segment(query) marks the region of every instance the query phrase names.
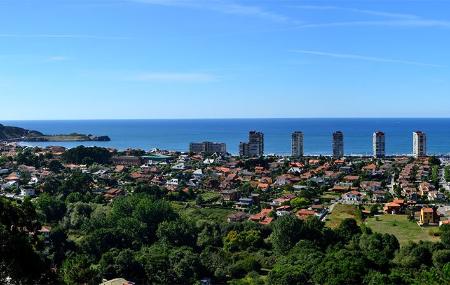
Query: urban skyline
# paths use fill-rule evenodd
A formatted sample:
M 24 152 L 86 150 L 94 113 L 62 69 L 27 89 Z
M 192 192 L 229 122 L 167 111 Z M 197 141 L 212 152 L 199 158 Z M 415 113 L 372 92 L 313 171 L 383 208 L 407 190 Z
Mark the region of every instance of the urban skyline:
M 264 156 L 264 136 L 263 132 L 251 131 L 249 133 L 249 142 L 240 142 L 239 147 L 239 156 L 246 157 L 259 157 Z M 201 143 L 190 143 L 189 152 L 194 153 L 198 153 L 211 154 L 213 153 L 226 154 L 226 143 L 212 142 L 205 141 Z M 413 138 L 412 143 L 412 156 L 418 158 L 427 156 L 427 134 L 421 131 L 416 131 L 412 133 Z M 375 131 L 372 136 L 372 145 L 373 157 L 381 159 L 386 157 L 386 137 L 384 132 L 380 131 Z M 299 158 L 305 156 L 310 156 L 304 154 L 304 133 L 300 131 L 294 131 L 291 136 L 291 157 L 295 157 Z M 331 156 L 335 158 L 345 157 L 344 146 L 344 133 L 341 131 L 336 131 L 332 133 L 331 148 L 332 152 Z

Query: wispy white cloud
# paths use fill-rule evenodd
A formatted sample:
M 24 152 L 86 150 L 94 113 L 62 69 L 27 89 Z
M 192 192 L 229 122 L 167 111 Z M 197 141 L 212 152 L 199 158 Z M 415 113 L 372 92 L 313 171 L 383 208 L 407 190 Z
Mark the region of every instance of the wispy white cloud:
M 311 28 L 334 27 L 362 27 L 366 26 L 393 27 L 399 27 L 422 28 L 450 28 L 450 21 L 430 20 L 418 19 L 416 20 L 393 20 L 371 21 L 348 21 L 338 22 L 320 23 L 316 23 L 299 25 L 298 28 Z
M 401 13 L 396 13 L 383 11 L 363 9 L 349 8 L 333 6 L 326 6 L 306 5 L 298 5 L 294 6 L 291 6 L 299 9 L 316 10 L 334 10 L 351 12 L 355 13 L 364 14 L 375 16 L 391 18 L 400 19 L 417 19 L 421 18 L 416 15 Z
M 152 5 L 169 6 L 203 9 L 213 11 L 229 14 L 248 16 L 256 17 L 277 22 L 299 24 L 302 23 L 285 15 L 268 10 L 260 6 L 250 5 L 246 5 L 235 2 L 219 0 L 128 0 L 128 1 Z
M 292 50 L 292 52 L 310 55 L 335 58 L 357 60 L 374 62 L 398 64 L 411 65 L 429 67 L 446 67 L 444 66 L 435 64 L 431 64 L 413 61 L 402 60 L 385 58 L 369 56 L 360 55 L 352 54 L 347 54 L 328 52 L 317 51 L 307 50 Z
M 414 19 L 418 19 L 421 18 L 416 15 L 400 13 L 396 13 L 383 11 L 370 10 L 360 9 L 347 9 L 348 11 L 358 13 L 370 15 L 375 16 L 391 18 L 402 19 L 410 19 L 410 20 Z
M 210 82 L 217 81 L 217 77 L 215 75 L 207 73 L 193 73 L 171 72 L 151 72 L 147 73 L 143 73 L 130 78 L 132 81 L 153 82 Z
M 88 39 L 109 40 L 121 40 L 130 39 L 129 37 L 111 36 L 99 36 L 95 35 L 77 34 L 20 34 L 4 33 L 0 33 L 0 38 L 16 38 L 20 39 L 25 38 L 42 38 L 53 39 L 51 38 L 58 39 Z
M 343 11 L 374 16 L 386 19 L 368 20 L 338 21 L 323 23 L 311 23 L 299 25 L 299 28 L 311 28 L 334 27 L 362 27 L 367 26 L 392 27 L 427 28 L 450 28 L 450 21 L 444 20 L 427 19 L 416 15 L 411 14 L 390 12 L 373 10 L 341 7 L 333 6 L 307 5 L 299 5 L 295 6 L 292 6 L 300 9 L 319 10 L 328 10 Z

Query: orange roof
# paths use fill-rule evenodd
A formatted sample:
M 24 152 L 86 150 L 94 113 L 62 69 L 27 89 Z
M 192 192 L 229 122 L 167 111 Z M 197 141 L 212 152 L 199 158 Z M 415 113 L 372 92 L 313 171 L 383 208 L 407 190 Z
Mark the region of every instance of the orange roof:
M 315 212 L 311 210 L 304 209 L 300 209 L 302 210 L 299 210 L 296 214 L 298 218 L 303 219 L 303 220 L 313 216 L 315 216 Z
M 302 209 L 298 211 L 297 214 L 298 215 L 315 215 L 315 212 L 311 210 L 303 209 Z
M 268 189 L 270 185 L 266 183 L 259 183 L 258 185 L 258 189 L 259 188 L 263 190 L 267 190 Z
M 432 208 L 422 208 L 421 211 L 427 213 L 433 213 L 434 211 L 434 209 Z
M 355 181 L 359 179 L 359 176 L 354 176 L 348 175 L 350 176 L 346 176 L 345 175 L 344 180 L 351 181 Z
M 12 173 L 6 177 L 5 180 L 8 181 L 13 181 L 18 180 L 20 179 L 17 174 L 18 173 Z
M 221 172 L 226 173 L 227 173 L 231 171 L 229 168 L 223 167 L 218 167 L 215 169 Z
M 365 170 L 376 170 L 377 166 L 374 164 L 370 164 L 364 167 L 362 168 Z
M 131 178 L 136 179 L 143 177 L 142 176 L 142 174 L 137 172 L 131 173 Z
M 304 166 L 304 164 L 299 162 L 292 162 L 290 165 L 293 167 L 303 168 Z
M 272 210 L 270 209 L 263 209 L 260 213 L 250 216 L 250 218 L 249 219 L 253 221 L 260 221 L 265 218 L 268 217 L 268 216 Z

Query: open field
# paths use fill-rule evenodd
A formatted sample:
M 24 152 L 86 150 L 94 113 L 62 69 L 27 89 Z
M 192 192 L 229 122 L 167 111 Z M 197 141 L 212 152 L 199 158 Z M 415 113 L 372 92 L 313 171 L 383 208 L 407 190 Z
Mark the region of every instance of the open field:
M 230 214 L 236 211 L 230 209 L 212 208 L 200 208 L 193 203 L 185 203 L 173 202 L 172 205 L 175 210 L 184 218 L 188 220 L 193 220 L 197 221 L 201 220 L 206 221 L 221 222 L 225 222 L 229 214 Z
M 202 194 L 201 195 L 205 203 L 212 203 L 218 201 L 221 197 L 221 195 L 219 193 L 215 192 L 206 192 Z
M 330 200 L 339 199 L 341 195 L 339 193 L 331 192 L 324 192 L 322 196 L 320 196 L 320 198 L 326 200 Z
M 357 214 L 357 207 L 353 205 L 350 205 L 336 204 L 332 212 L 326 219 L 326 226 L 330 227 L 331 228 L 335 228 L 339 226 L 343 220 L 347 219 L 348 218 L 352 218 L 356 220 L 359 224 L 361 223 L 361 219 Z
M 408 220 L 406 215 L 384 215 L 378 217 L 370 218 L 366 220 L 366 224 L 375 232 L 383 233 L 387 233 L 395 235 L 399 241 L 401 245 L 405 245 L 410 241 L 416 242 L 421 241 L 439 241 L 439 238 L 433 236 L 429 234 L 430 230 L 436 230 L 438 227 L 425 227 L 423 228 L 417 225 L 417 223 Z

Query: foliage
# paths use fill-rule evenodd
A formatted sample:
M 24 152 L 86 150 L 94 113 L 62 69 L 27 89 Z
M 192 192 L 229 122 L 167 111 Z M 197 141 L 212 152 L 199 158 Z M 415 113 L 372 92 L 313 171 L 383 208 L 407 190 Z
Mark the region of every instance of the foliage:
M 112 155 L 107 149 L 98 147 L 89 147 L 80 146 L 67 150 L 63 155 L 64 160 L 69 163 L 81 164 L 85 164 L 90 165 L 94 163 L 102 164 L 106 164 L 110 162 Z

